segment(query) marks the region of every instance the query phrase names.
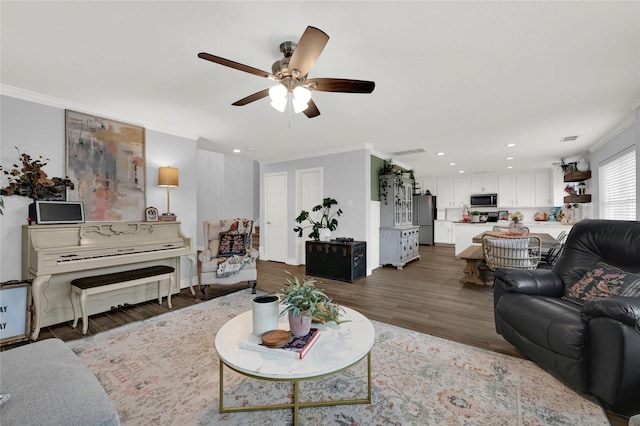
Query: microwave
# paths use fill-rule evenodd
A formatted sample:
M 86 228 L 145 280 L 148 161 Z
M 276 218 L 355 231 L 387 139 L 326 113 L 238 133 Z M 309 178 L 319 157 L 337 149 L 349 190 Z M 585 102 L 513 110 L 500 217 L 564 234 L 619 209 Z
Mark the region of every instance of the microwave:
M 491 193 L 489 194 L 472 194 L 470 197 L 470 207 L 497 207 L 497 193 Z

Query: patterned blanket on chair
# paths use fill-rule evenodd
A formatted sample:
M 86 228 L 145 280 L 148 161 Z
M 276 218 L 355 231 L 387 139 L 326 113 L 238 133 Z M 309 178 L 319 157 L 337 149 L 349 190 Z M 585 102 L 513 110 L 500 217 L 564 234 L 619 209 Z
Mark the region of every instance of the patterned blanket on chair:
M 224 261 L 219 263 L 217 267 L 216 274 L 218 278 L 224 278 L 238 273 L 245 266 L 249 264 L 253 263 L 258 256 L 258 252 L 254 249 L 250 249 L 244 256 L 235 255 L 228 258 Z

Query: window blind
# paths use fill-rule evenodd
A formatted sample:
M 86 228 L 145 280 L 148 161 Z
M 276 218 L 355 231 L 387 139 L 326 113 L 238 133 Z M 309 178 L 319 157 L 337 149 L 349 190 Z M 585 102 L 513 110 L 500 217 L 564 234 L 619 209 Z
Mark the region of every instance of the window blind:
M 636 151 L 631 149 L 601 165 L 599 168 L 600 219 L 605 219 L 628 220 L 636 220 Z

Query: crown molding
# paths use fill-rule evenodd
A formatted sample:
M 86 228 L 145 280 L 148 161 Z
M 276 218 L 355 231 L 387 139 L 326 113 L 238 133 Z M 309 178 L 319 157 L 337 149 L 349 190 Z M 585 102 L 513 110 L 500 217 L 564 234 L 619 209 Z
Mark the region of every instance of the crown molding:
M 602 137 L 587 150 L 591 153 L 599 149 L 605 145 L 622 132 L 635 123 L 635 111 L 629 115 L 622 121 Z
M 628 101 L 626 105 L 632 110 L 636 111 L 635 110 L 640 107 L 640 96 L 636 96 Z
M 170 129 L 142 120 L 138 120 L 120 116 L 112 111 L 72 101 L 67 99 L 59 98 L 27 90 L 4 84 L 0 84 L 0 94 L 11 97 L 62 109 L 69 109 L 106 118 L 144 127 L 146 129 L 152 130 L 196 141 L 200 136 L 183 129 Z

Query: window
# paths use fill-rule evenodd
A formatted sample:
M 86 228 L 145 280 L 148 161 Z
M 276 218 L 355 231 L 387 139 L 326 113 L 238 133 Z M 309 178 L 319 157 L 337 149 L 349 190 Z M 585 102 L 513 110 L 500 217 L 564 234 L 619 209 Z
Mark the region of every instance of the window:
M 636 220 L 636 153 L 634 149 L 630 149 L 624 151 L 618 155 L 611 158 L 601 165 L 599 169 L 600 219 Z

